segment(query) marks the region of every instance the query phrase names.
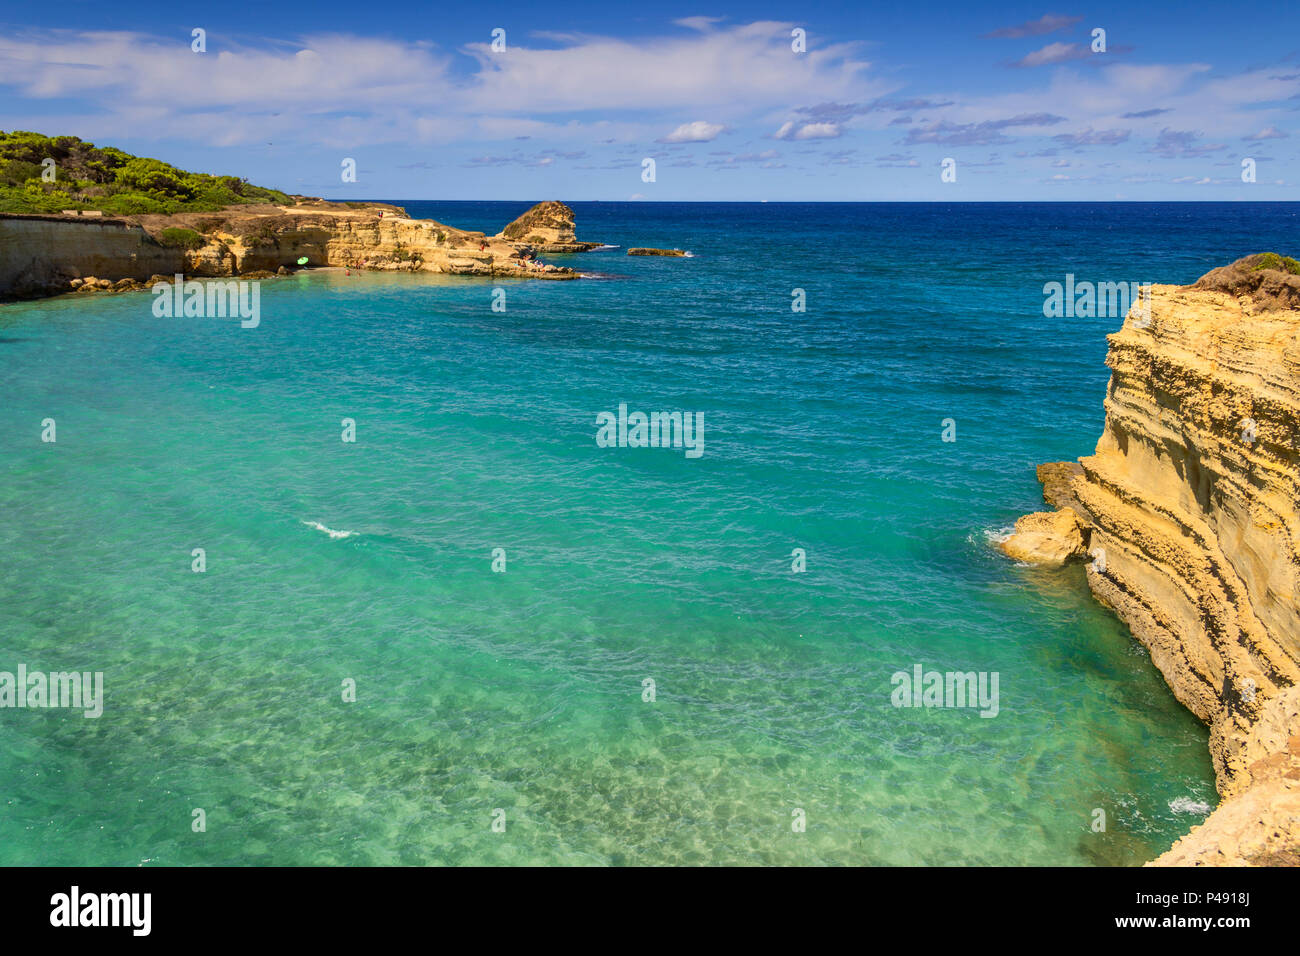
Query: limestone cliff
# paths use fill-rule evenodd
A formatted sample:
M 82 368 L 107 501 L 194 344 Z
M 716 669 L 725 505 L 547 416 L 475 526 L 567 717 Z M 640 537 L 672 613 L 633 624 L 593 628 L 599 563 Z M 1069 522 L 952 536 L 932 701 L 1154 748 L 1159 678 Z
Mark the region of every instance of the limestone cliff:
M 89 275 L 115 284 L 120 280 L 143 281 L 154 274 L 225 276 L 295 267 L 303 256 L 311 266 L 344 266 L 358 269 L 420 271 L 472 276 L 576 279 L 575 270 L 541 263 L 517 244 L 428 220 L 410 219 L 400 207 L 377 204 L 347 204 L 311 201 L 288 205 L 244 205 L 212 213 L 189 213 L 171 216 L 149 215 L 111 219 L 47 216 L 0 215 L 0 297 L 31 297 L 68 291 Z M 190 236 L 190 242 L 168 245 L 169 230 Z
M 347 205 L 318 202 L 286 207 L 255 207 L 258 214 L 250 216 L 247 207 L 238 207 L 216 218 L 210 214 L 192 214 L 180 218 L 207 238 L 207 244 L 191 253 L 190 262 L 196 275 L 222 275 L 253 270 L 273 270 L 306 257 L 309 265 L 330 265 L 372 270 L 423 271 L 463 275 L 575 278 L 574 270 L 543 264 L 522 254 L 513 244 L 433 221 L 410 219 L 400 207 L 372 204 Z M 143 217 L 146 226 L 162 226 Z M 179 217 L 168 217 L 171 224 Z
M 144 280 L 154 274 L 171 274 L 183 270 L 184 250 L 164 247 L 139 226 L 120 219 L 65 219 L 53 216 L 0 217 L 0 297 L 32 297 L 68 291 L 70 280 L 90 276 Z
M 582 242 L 577 240 L 573 210 L 562 202 L 546 201 L 537 204 L 506 226 L 496 238 L 528 246 L 540 252 L 554 253 L 586 252 L 603 244 L 594 242 Z
M 1039 470 L 1047 500 L 1076 514 L 1090 561 L 1086 577 L 1095 597 L 1116 611 L 1146 648 L 1178 699 L 1209 726 L 1211 754 L 1223 803 L 1208 820 L 1156 862 L 1167 865 L 1300 863 L 1300 462 L 1300 312 L 1293 310 L 1300 281 L 1285 260 L 1266 254 L 1217 270 L 1190 287 L 1153 286 L 1150 317 L 1132 311 L 1121 330 L 1109 336 L 1110 381 L 1104 431 L 1093 455 Z

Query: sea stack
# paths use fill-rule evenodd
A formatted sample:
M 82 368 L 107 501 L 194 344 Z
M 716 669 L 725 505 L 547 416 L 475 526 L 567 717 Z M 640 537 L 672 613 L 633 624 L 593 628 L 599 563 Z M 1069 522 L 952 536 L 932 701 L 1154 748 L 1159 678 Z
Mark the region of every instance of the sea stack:
M 588 251 L 603 244 L 596 242 L 581 242 L 576 239 L 574 211 L 565 204 L 557 201 L 545 201 L 535 205 L 505 227 L 496 238 L 527 246 L 538 252 L 551 253 L 572 253 Z
M 1064 529 L 1050 546 L 1012 534 L 1003 549 L 1022 558 L 1036 547 L 1054 560 L 1063 550 L 1090 555 L 1086 574 L 1092 592 L 1130 627 L 1181 702 L 1209 726 L 1211 754 L 1222 803 L 1206 821 L 1155 861 L 1155 865 L 1300 865 L 1300 490 L 1300 263 L 1267 252 L 1212 271 L 1190 287 L 1153 285 L 1149 316 L 1132 311 L 1121 330 L 1109 336 L 1109 383 L 1104 431 L 1092 456 L 1039 468 L 1046 500 L 1068 517 L 1027 522 L 1028 531 Z

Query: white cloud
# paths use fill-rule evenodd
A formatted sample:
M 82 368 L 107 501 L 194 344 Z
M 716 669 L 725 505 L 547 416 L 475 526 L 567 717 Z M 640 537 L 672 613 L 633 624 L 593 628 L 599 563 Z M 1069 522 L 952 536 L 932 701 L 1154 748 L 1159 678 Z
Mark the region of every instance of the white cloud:
M 1023 67 L 1033 67 L 1060 63 L 1089 56 L 1089 50 L 1077 44 L 1072 43 L 1054 42 L 1028 54 L 1012 65 Z
M 1049 111 L 1069 118 L 1068 136 L 1089 145 L 1114 145 L 1125 141 L 1126 131 L 1134 139 L 1156 134 L 1133 113 L 1135 104 L 1160 103 L 1159 123 L 1177 128 L 1213 129 L 1218 137 L 1244 137 L 1259 130 L 1262 122 L 1284 130 L 1286 121 L 1295 115 L 1280 104 L 1300 94 L 1300 80 L 1277 74 L 1276 68 L 1265 67 L 1231 76 L 1210 76 L 1213 66 L 1202 62 L 1169 64 L 1116 63 L 1095 69 L 1063 65 L 1047 75 L 1047 83 L 1014 91 L 983 96 L 956 96 L 949 91 L 944 96 L 958 101 L 952 105 L 928 110 L 932 118 L 956 124 L 977 124 L 1012 115 Z M 929 90 L 927 95 L 938 96 L 942 91 Z
M 700 120 L 680 125 L 670 133 L 658 139 L 659 143 L 687 143 L 710 142 L 727 128 L 723 125 Z
M 1271 125 L 1264 128 L 1255 134 L 1243 138 L 1248 141 L 1261 141 L 1265 140 L 1287 138 L 1288 134 Z
M 798 125 L 792 121 L 788 121 L 772 134 L 772 138 L 780 140 L 805 140 L 829 138 L 838 138 L 841 134 L 841 129 L 838 124 L 829 122 L 820 122 Z
M 841 135 L 839 124 L 827 122 L 812 123 L 802 126 L 794 136 L 795 140 L 803 140 L 823 138 L 836 138 Z
M 716 24 L 722 22 L 723 18 L 719 17 L 699 16 L 694 16 L 690 17 L 682 18 L 673 21 L 674 24 L 702 32 L 708 32 L 711 27 Z
M 271 104 L 320 110 L 356 110 L 389 102 L 426 100 L 451 92 L 447 60 L 418 45 L 354 36 L 322 35 L 305 37 L 291 48 L 223 49 L 200 54 L 191 51 L 187 42 L 167 41 L 132 33 L 52 31 L 41 34 L 0 38 L 0 83 L 16 87 L 32 98 L 83 97 L 111 106 L 132 104 L 192 110 L 251 107 L 261 111 Z
M 881 95 L 893 86 L 866 77 L 870 64 L 857 58 L 858 43 L 827 44 L 798 57 L 790 54 L 789 37 L 793 23 L 765 21 L 719 28 L 701 18 L 691 18 L 692 34 L 632 40 L 592 36 L 560 49 L 532 49 L 514 45 L 508 57 L 493 54 L 488 43 L 468 45 L 464 51 L 478 60 L 481 68 L 466 96 L 465 106 L 472 109 L 547 112 L 635 109 L 677 110 L 724 106 L 733 112 L 771 108 L 774 103 L 796 104 L 837 99 L 862 99 Z
M 774 109 L 830 100 L 862 101 L 886 94 L 897 85 L 872 79 L 855 43 L 830 43 L 796 57 L 789 50 L 790 24 L 772 21 L 727 25 L 708 17 L 692 17 L 660 36 L 632 40 L 579 34 L 550 39 L 559 46 L 540 50 L 514 42 L 507 57 L 491 53 L 488 43 L 465 47 L 478 64 L 468 77 L 452 70 L 452 55 L 427 43 L 333 34 L 229 46 L 209 40 L 209 53 L 192 53 L 188 40 L 117 31 L 39 30 L 0 36 L 0 84 L 22 99 L 22 112 L 10 110 L 7 125 L 29 124 L 43 100 L 74 99 L 89 122 L 75 131 L 129 139 L 182 137 L 227 145 L 297 139 L 323 146 L 369 143 L 487 140 L 497 136 L 540 135 L 576 124 L 572 131 L 612 121 L 621 140 L 649 138 L 655 116 L 710 108 L 715 122 L 733 125 Z
M 878 79 L 856 43 L 820 43 L 799 57 L 789 52 L 790 23 L 771 21 L 740 24 L 710 16 L 664 22 L 661 35 L 628 39 L 575 33 L 512 37 L 509 56 L 491 54 L 488 43 L 466 46 L 469 64 L 427 42 L 328 34 L 241 43 L 210 37 L 208 54 L 191 53 L 187 36 L 165 38 L 124 31 L 38 30 L 0 34 L 0 86 L 4 87 L 5 126 L 75 133 L 105 144 L 177 139 L 207 146 L 272 146 L 283 157 L 306 147 L 326 150 L 427 143 L 473 144 L 459 157 L 510 155 L 516 138 L 588 148 L 614 144 L 638 157 L 652 138 L 669 145 L 708 142 L 729 131 L 739 151 L 747 149 L 767 130 L 772 139 L 805 142 L 881 132 L 900 118 L 892 108 L 869 108 L 883 98 L 897 96 L 902 79 Z M 1023 58 L 1025 65 L 1053 65 L 1048 71 L 1000 71 L 1010 88 L 981 95 L 956 75 L 947 91 L 917 80 L 905 91 L 912 138 L 937 143 L 964 136 L 975 146 L 1020 116 L 1063 116 L 1053 127 L 1013 126 L 1005 137 L 1056 137 L 1056 148 L 1113 148 L 1130 154 L 1154 144 L 1170 156 L 1228 155 L 1224 144 L 1280 139 L 1294 133 L 1300 74 L 1273 65 L 1231 74 L 1202 63 L 1068 63 L 1083 45 L 1051 42 Z M 1040 36 L 1070 18 L 1049 17 L 993 33 L 998 36 Z M 744 153 L 724 166 L 778 160 Z M 1212 131 L 1213 141 L 1177 139 L 1197 130 Z

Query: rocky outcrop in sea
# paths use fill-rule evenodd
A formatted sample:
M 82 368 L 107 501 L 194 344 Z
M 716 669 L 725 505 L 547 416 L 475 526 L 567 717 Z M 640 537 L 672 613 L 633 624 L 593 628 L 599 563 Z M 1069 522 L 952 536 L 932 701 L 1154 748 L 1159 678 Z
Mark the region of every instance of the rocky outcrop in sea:
M 504 228 L 495 238 L 508 241 L 545 253 L 572 253 L 589 251 L 604 245 L 597 242 L 583 242 L 576 239 L 574 212 L 568 205 L 557 201 L 545 201 L 535 205 Z

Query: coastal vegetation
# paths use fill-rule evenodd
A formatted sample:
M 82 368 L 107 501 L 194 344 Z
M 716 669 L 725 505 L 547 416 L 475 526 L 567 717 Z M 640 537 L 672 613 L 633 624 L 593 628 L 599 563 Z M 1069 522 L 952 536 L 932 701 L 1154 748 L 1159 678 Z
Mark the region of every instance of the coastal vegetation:
M 1264 252 L 1244 257 L 1228 265 L 1210 271 L 1195 284 L 1195 288 L 1212 290 L 1237 296 L 1251 295 L 1257 309 L 1264 311 L 1300 308 L 1300 263 L 1296 259 L 1273 252 Z
M 291 203 L 291 198 L 282 192 L 253 185 L 238 177 L 188 172 L 156 159 L 135 156 L 114 147 L 98 147 L 75 136 L 49 136 L 27 131 L 0 132 L 0 213 L 56 213 L 65 210 L 98 210 L 111 215 L 167 214 L 216 211 L 234 205 L 257 203 Z
M 1269 252 L 1256 255 L 1253 260 L 1252 272 L 1267 269 L 1276 269 L 1300 275 L 1300 262 L 1291 257 L 1281 256 L 1276 253 Z
M 163 246 L 193 249 L 201 247 L 206 241 L 203 235 L 192 229 L 177 227 L 170 227 L 162 230 L 158 238 Z

